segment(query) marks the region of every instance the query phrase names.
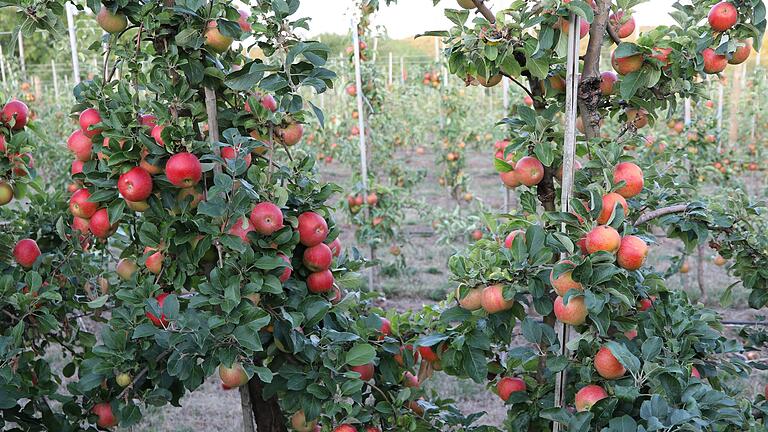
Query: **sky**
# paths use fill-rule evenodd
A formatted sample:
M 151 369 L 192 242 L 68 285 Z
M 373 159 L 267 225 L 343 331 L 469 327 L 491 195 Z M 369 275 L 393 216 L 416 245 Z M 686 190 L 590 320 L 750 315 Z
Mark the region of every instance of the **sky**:
M 398 5 L 388 7 L 383 6 L 380 12 L 376 14 L 374 24 L 382 26 L 386 29 L 390 37 L 397 39 L 407 38 L 428 30 L 444 30 L 450 28 L 450 23 L 444 16 L 443 11 L 446 7 L 455 8 L 457 4 L 452 0 L 442 0 L 437 7 L 432 7 L 432 0 L 400 0 Z M 329 33 L 346 34 L 350 26 L 350 6 L 357 2 L 353 0 L 303 0 L 299 9 L 297 16 L 312 18 L 310 35 L 315 35 L 319 33 Z M 642 27 L 651 25 L 670 24 L 671 18 L 667 15 L 671 8 L 672 0 L 651 0 L 636 7 L 633 14 L 638 25 Z M 489 0 L 487 4 L 493 10 L 498 9 L 499 5 L 508 4 L 509 0 Z

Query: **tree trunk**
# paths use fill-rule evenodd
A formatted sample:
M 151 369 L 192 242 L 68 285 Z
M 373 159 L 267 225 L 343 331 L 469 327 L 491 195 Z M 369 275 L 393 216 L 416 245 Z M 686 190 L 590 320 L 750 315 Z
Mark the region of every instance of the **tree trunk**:
M 258 432 L 287 432 L 286 424 L 286 420 L 280 408 L 277 398 L 273 397 L 268 400 L 263 400 L 263 383 L 256 377 L 252 377 L 248 383 L 250 394 L 251 404 Z

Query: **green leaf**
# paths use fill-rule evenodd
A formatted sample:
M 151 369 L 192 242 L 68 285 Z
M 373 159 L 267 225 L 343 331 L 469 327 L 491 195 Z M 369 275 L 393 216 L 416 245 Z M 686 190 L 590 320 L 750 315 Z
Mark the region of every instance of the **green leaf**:
M 346 364 L 352 366 L 360 366 L 368 364 L 372 362 L 376 356 L 376 352 L 373 346 L 366 344 L 359 344 L 352 347 L 346 354 Z

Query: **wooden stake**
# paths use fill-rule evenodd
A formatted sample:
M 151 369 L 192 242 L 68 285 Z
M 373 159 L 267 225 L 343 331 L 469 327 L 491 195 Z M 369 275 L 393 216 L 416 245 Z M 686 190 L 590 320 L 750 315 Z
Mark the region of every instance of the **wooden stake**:
M 74 24 L 74 12 L 75 8 L 72 3 L 67 3 L 65 7 L 68 26 L 70 45 L 71 55 L 73 70 L 73 83 L 76 85 L 80 83 L 80 73 L 79 60 L 77 52 L 77 47 L 76 32 Z
M 389 51 L 388 58 L 388 86 L 392 87 L 393 83 L 393 53 Z
M 573 190 L 576 141 L 576 126 L 579 78 L 579 53 L 580 41 L 579 37 L 580 19 L 579 15 L 571 14 L 568 43 L 566 83 L 566 105 L 563 168 L 563 175 L 561 199 L 561 212 L 568 212 L 570 207 L 570 200 Z M 555 399 L 554 403 L 556 407 L 561 407 L 565 398 L 565 391 L 567 379 L 565 370 L 557 373 L 555 377 Z M 560 355 L 568 355 L 567 344 L 569 337 L 569 327 L 562 323 L 557 323 L 556 330 L 560 346 Z M 562 425 L 558 422 L 553 422 L 553 432 L 560 432 Z M 565 225 L 563 224 L 562 229 L 565 233 Z
M 367 155 L 365 121 L 364 100 L 363 102 L 364 92 L 362 84 L 359 43 L 358 30 L 358 26 L 354 19 L 351 21 L 354 55 L 355 81 L 357 92 L 357 108 L 358 112 L 359 144 L 362 183 L 364 196 L 367 196 L 368 190 L 368 178 Z M 374 290 L 374 271 L 372 267 L 369 272 L 369 290 Z M 372 260 L 376 251 L 371 246 L 371 258 Z
M 2 77 L 3 84 L 6 85 L 7 83 L 5 59 L 3 52 L 2 45 L 0 45 L 0 70 Z
M 57 73 L 56 64 L 54 60 L 52 59 L 51 61 L 52 75 L 54 90 L 54 94 L 57 99 L 59 95 L 59 93 L 58 74 Z
M 405 66 L 404 59 L 401 55 L 400 61 L 401 75 L 401 85 L 404 85 L 405 83 L 406 75 L 406 71 Z
M 22 75 L 22 79 L 26 80 L 26 71 L 25 54 L 23 38 L 23 35 L 20 31 L 18 34 L 19 60 Z
M 510 102 L 509 97 L 510 82 L 508 77 L 504 76 L 502 80 L 502 85 L 503 93 L 502 98 L 504 114 L 506 118 L 509 114 L 509 106 Z M 509 213 L 511 209 L 511 203 L 510 190 L 505 185 L 501 185 L 504 190 L 504 212 Z

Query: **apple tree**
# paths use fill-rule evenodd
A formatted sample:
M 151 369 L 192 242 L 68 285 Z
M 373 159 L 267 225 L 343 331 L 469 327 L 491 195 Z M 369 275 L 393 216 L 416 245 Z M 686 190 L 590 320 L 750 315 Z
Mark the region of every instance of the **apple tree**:
M 745 62 L 753 44 L 757 50 L 766 25 L 763 1 L 674 3 L 674 24 L 641 32 L 634 42 L 623 40 L 636 30 L 630 10 L 640 1 L 518 1 L 494 13 L 481 0 L 457 1 L 459 8 L 445 11 L 454 25 L 449 31 L 427 33 L 444 36 L 450 71 L 465 80 L 495 83 L 506 77 L 524 90 L 534 102 L 532 108 L 520 104 L 502 123 L 509 128 L 509 143 L 495 162 L 505 184 L 519 192 L 520 209 L 516 214 L 485 218 L 494 238 L 484 239 L 450 260 L 459 305 L 425 315 L 424 334 L 413 342 L 434 352 L 433 368 L 490 385 L 509 406 L 508 430 L 551 430 L 556 422 L 562 430 L 760 430 L 763 426 L 731 381 L 748 376 L 750 367 L 737 356 L 742 347 L 722 335 L 717 315 L 689 302 L 686 295 L 667 286 L 663 273 L 644 263 L 653 252 L 654 226 L 691 243 L 712 241 L 742 258 L 735 266 L 756 307 L 764 306 L 765 279 L 745 264 L 749 259 L 764 260 L 765 250 L 747 238 L 749 217 L 763 210 L 738 198 L 718 206 L 680 188 L 680 183 L 661 166 L 645 165 L 630 149 L 644 144 L 637 131 L 657 121 L 663 111 L 674 112 L 683 98 L 699 99 L 703 93 L 700 77 L 720 73 L 731 63 Z M 585 54 L 579 60 L 580 79 L 576 77 L 579 117 L 572 119 L 583 134 L 577 141 L 576 152 L 584 161 L 575 174 L 570 200 L 561 187 L 571 181 L 562 171 L 564 130 L 561 114 L 566 103 L 568 39 L 574 17 L 579 16 L 581 38 L 589 37 Z M 527 345 L 509 348 L 516 323 Z M 600 71 L 602 56 L 610 54 L 613 71 Z M 607 122 L 617 122 L 616 136 L 601 133 Z

